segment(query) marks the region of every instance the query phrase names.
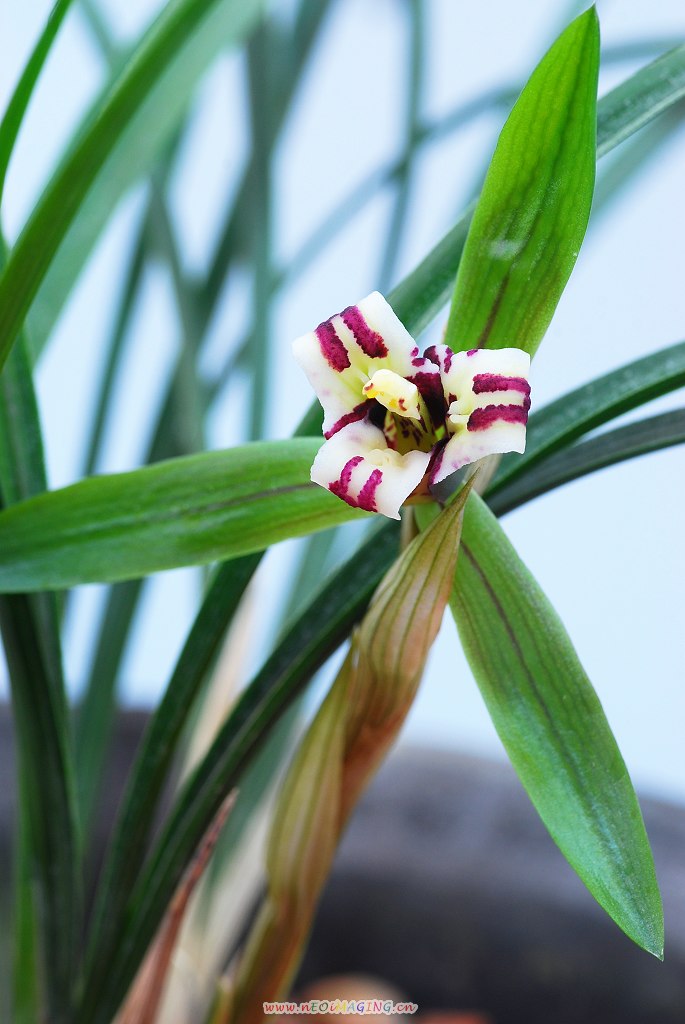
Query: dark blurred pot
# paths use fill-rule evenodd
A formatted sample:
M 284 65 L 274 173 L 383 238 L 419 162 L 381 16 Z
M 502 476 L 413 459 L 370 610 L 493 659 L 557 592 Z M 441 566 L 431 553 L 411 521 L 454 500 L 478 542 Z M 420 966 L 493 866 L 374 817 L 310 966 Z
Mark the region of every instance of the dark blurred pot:
M 343 842 L 319 912 L 301 974 L 301 982 L 334 972 L 372 972 L 394 983 L 423 1010 L 438 1008 L 487 1010 L 496 1024 L 679 1024 L 685 1019 L 685 808 L 644 800 L 642 804 L 666 911 L 666 958 L 663 964 L 634 946 L 600 909 L 551 842 L 510 766 L 455 754 L 412 749 L 397 752 L 382 769 L 358 809 Z

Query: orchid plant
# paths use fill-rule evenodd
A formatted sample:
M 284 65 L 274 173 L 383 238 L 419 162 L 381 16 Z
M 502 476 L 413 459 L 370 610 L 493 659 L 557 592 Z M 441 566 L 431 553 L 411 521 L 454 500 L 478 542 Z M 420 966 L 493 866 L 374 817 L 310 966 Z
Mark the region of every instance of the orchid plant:
M 18 236 L 0 249 L 0 625 L 9 674 L 17 753 L 19 802 L 11 931 L 12 1019 L 18 1024 L 129 1024 L 173 1021 L 173 1007 L 198 1024 L 248 1024 L 291 984 L 337 844 L 359 796 L 399 734 L 447 607 L 500 738 L 547 829 L 595 898 L 631 940 L 658 957 L 663 956 L 663 916 L 652 856 L 635 792 L 606 718 L 562 623 L 508 539 L 497 517 L 574 478 L 685 439 L 682 411 L 661 414 L 587 438 L 589 432 L 685 383 L 685 345 L 674 345 L 539 407 L 531 407 L 530 366 L 574 266 L 591 215 L 597 159 L 634 135 L 639 149 L 617 152 L 617 167 L 634 174 L 651 125 L 667 137 L 685 92 L 685 46 L 662 54 L 597 101 L 600 32 L 594 7 L 568 24 L 530 76 L 506 119 L 478 198 L 412 273 L 384 297 L 377 290 L 296 339 L 293 353 L 318 397 L 291 439 L 260 441 L 268 360 L 269 312 L 278 283 L 268 253 L 272 153 L 302 70 L 332 1 L 298 0 L 291 20 L 281 20 L 259 0 L 171 0 L 128 55 L 119 54 L 94 0 L 58 0 L 0 123 L 0 191 L 29 102 L 68 9 L 81 7 L 110 75 Z M 96 475 L 104 417 L 94 422 L 83 480 L 48 490 L 33 369 L 93 245 L 125 189 L 144 178 L 149 188 L 102 383 L 100 407 L 108 408 L 126 329 L 147 265 L 165 254 L 187 338 L 160 411 L 146 465 L 125 473 Z M 253 151 L 210 267 L 201 280 L 187 280 L 169 216 L 167 191 L 193 86 L 218 52 L 245 44 L 253 122 Z M 100 873 L 93 879 L 90 854 L 109 733 L 116 718 L 118 670 L 145 577 L 180 566 L 210 566 L 198 611 L 133 762 Z M 229 270 L 248 259 L 254 270 L 254 322 L 250 338 L 252 440 L 225 451 L 203 451 L 204 413 L 225 382 L 225 367 L 209 382 L 199 371 L 202 346 Z M 308 537 L 291 614 L 257 674 L 221 714 L 213 710 L 211 678 L 221 675 L 220 650 L 250 606 L 250 584 L 268 547 L 293 537 Z M 80 705 L 71 707 L 62 664 L 62 613 L 70 588 L 91 582 L 110 585 L 91 675 Z M 347 644 L 343 664 L 298 741 L 291 713 L 328 657 Z M 412 124 L 410 153 L 390 175 L 399 180 L 431 133 Z M 422 331 L 448 307 L 442 341 L 422 348 Z M 270 823 L 262 872 L 251 840 L 265 814 Z M 178 951 L 194 943 L 194 981 L 180 976 Z M 330 558 L 331 538 L 350 524 L 343 563 Z M 414 35 L 420 40 L 424 0 L 408 0 Z M 250 897 L 264 891 L 244 942 Z M 92 887 L 95 902 L 86 914 L 83 893 Z M 302 309 L 302 331 L 317 321 Z

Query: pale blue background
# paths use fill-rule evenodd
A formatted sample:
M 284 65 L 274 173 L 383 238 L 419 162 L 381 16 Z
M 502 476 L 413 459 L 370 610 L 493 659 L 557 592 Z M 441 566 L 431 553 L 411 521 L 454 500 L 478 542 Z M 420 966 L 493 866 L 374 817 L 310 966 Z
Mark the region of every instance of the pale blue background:
M 673 450 L 616 468 L 562 489 L 505 518 L 507 532 L 563 617 L 599 693 L 634 778 L 646 790 L 685 801 L 683 649 L 683 451 Z M 683 338 L 683 165 L 685 134 L 681 128 L 593 227 L 534 368 L 534 401 L 539 404 L 599 373 Z M 338 0 L 278 148 L 277 251 L 285 261 L 328 210 L 365 174 L 397 153 L 401 138 L 406 26 L 398 0 Z M 82 455 L 83 425 L 91 415 L 91 390 L 141 200 L 140 190 L 122 202 L 67 307 L 37 377 L 51 485 L 60 487 L 76 478 Z M 522 80 L 563 22 L 568 5 L 545 2 L 429 0 L 431 58 L 425 110 L 436 117 L 493 85 Z M 311 397 L 289 354 L 290 339 L 372 289 L 391 204 L 386 194 L 372 203 L 276 307 L 277 357 L 271 407 L 271 436 L 287 436 Z M 248 129 L 243 116 L 244 68 L 240 57 L 225 57 L 209 71 L 198 98 L 194 127 L 173 190 L 175 219 L 189 267 L 202 267 L 218 227 L 217 208 L 231 189 L 244 158 Z M 8 179 L 4 229 L 15 236 L 69 134 L 103 79 L 103 67 L 77 12 L 70 14 L 30 111 Z M 111 421 L 104 471 L 134 467 L 178 342 L 169 283 L 161 267 L 149 275 L 120 376 L 119 415 Z M 406 245 L 400 253 L 398 276 L 410 269 L 448 228 L 493 146 L 500 121 L 487 116 L 441 144 L 429 147 L 419 162 Z M 446 621 L 404 738 L 504 756 L 455 639 L 452 621 Z M 145 614 L 124 662 L 125 697 L 130 702 L 154 700 L 175 658 L 194 608 L 199 583 L 193 570 L 160 575 L 147 590 Z M 680 0 L 611 0 L 599 4 L 604 43 L 685 34 L 685 8 Z M 6 0 L 0 7 L 0 100 L 4 103 L 49 8 L 47 0 Z M 87 661 L 91 631 L 101 605 L 101 588 L 83 590 L 69 628 L 67 655 L 70 679 L 77 690 Z M 211 363 L 249 322 L 249 281 L 233 279 L 206 355 Z M 103 7 L 123 40 L 136 34 L 159 5 L 157 0 L 107 0 Z M 239 440 L 244 406 L 239 385 L 213 411 L 212 443 L 221 447 Z M 275 551 L 261 576 L 260 606 L 279 603 L 274 580 L 287 568 L 293 547 Z M 626 63 L 601 77 L 602 93 L 636 67 Z M 268 631 L 257 632 L 252 661 L 256 664 L 266 651 Z

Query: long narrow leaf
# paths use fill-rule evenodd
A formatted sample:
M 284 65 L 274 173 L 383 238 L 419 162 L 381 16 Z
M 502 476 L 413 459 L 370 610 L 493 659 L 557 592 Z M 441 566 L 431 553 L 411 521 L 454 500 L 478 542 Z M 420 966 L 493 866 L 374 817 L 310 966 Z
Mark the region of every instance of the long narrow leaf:
M 219 648 L 231 619 L 260 559 L 261 555 L 251 555 L 220 567 L 210 585 L 175 667 L 164 695 L 150 722 L 133 766 L 113 835 L 113 842 L 102 876 L 90 939 L 91 949 L 108 948 L 120 925 L 126 901 L 144 858 L 149 835 L 180 736 L 193 710 L 207 671 Z M 100 954 L 89 962 L 89 977 L 94 985 L 108 969 L 107 958 Z
M 394 205 L 382 255 L 378 288 L 383 293 L 387 292 L 394 279 L 395 267 L 401 251 L 401 246 L 408 219 L 411 190 L 412 159 L 415 155 L 416 145 L 421 129 L 421 108 L 424 90 L 426 65 L 425 24 L 426 14 L 422 0 L 409 0 L 405 6 L 409 39 L 407 66 L 407 93 L 405 113 L 405 150 L 407 157 L 401 167 L 397 178 Z
M 73 0 L 57 0 L 25 66 L 0 123 L 0 201 L 3 194 L 6 175 L 16 140 L 35 87 L 65 16 Z
M 249 77 L 250 121 L 252 128 L 252 173 L 250 179 L 250 235 L 252 248 L 253 298 L 253 329 L 248 357 L 250 372 L 250 440 L 256 440 L 265 435 L 269 413 L 269 373 L 270 367 L 269 348 L 272 331 L 271 325 L 273 224 L 275 197 L 272 186 L 272 148 L 275 138 L 270 118 L 265 114 L 274 108 L 273 96 L 277 91 L 274 67 L 280 47 L 274 26 L 268 22 L 261 25 L 253 35 L 247 48 Z
M 46 662 L 29 596 L 0 596 L 0 622 L 12 689 L 12 705 L 18 745 L 19 768 L 22 778 L 22 796 L 26 798 L 34 869 L 39 891 L 39 911 L 42 935 L 42 958 L 46 979 L 49 1019 L 57 1024 L 68 1024 L 75 972 L 81 908 L 79 890 L 76 827 L 73 796 L 73 782 L 68 753 L 66 722 L 52 683 L 56 667 Z
M 0 592 L 25 591 L 62 588 L 88 582 L 130 579 L 165 569 L 229 559 L 263 549 L 285 538 L 300 536 L 357 518 L 366 518 L 369 514 L 353 509 L 309 481 L 309 469 L 320 443 L 311 438 L 280 442 L 260 442 L 221 452 L 211 452 L 162 462 L 129 473 L 90 478 L 73 485 L 18 504 L 0 514 Z
M 685 94 L 685 43 L 641 69 L 602 98 L 597 105 L 597 158 L 604 156 L 631 135 L 679 101 Z M 460 259 L 472 211 L 466 212 L 460 221 L 395 292 L 393 304 L 403 322 L 411 316 L 415 322 L 413 328 L 415 334 L 431 321 L 448 299 Z M 430 283 L 437 279 L 440 284 L 436 288 Z
M 24 781 L 21 770 L 17 774 L 18 811 L 15 818 L 13 877 L 13 926 L 11 930 L 12 952 L 12 1008 L 16 1024 L 32 1024 L 41 1017 L 44 1000 L 40 982 L 40 963 L 38 910 L 34 896 L 33 855 L 33 841 L 28 810 L 31 791 Z
M 583 476 L 636 457 L 680 444 L 685 443 L 685 410 L 680 409 L 633 423 L 560 451 L 544 460 L 523 476 L 517 477 L 491 497 L 488 494 L 488 504 L 496 515 L 501 516 L 538 496 Z
M 25 598 L 14 594 L 0 600 L 0 626 L 9 670 L 18 757 L 19 795 L 19 840 L 16 850 L 15 929 L 16 943 L 15 978 L 16 1017 L 21 1021 L 38 1009 L 40 981 L 36 969 L 44 970 L 47 1006 L 56 1021 L 64 1018 L 70 1005 L 79 929 L 80 891 L 78 867 L 74 851 L 78 841 L 57 608 L 54 594 L 45 593 Z M 25 336 L 21 333 L 0 377 L 0 502 L 14 503 L 43 491 L 46 486 L 41 430 Z M 0 267 L 5 257 L 4 239 L 0 238 Z
M 519 559 L 494 516 L 477 496 L 471 498 L 464 518 L 461 553 L 451 605 L 466 655 L 497 731 L 522 782 L 555 842 L 599 903 L 632 940 L 658 957 L 663 955 L 663 916 L 651 852 L 632 784 L 600 704 L 561 623 L 534 579 Z
M 40 314 L 32 319 L 32 339 L 39 350 L 52 327 L 89 251 L 120 197 L 149 167 L 170 136 L 187 106 L 195 83 L 221 48 L 239 40 L 253 27 L 263 8 L 262 0 L 176 0 L 166 6 L 123 69 L 94 108 L 82 132 L 52 178 L 16 244 L 0 284 L 0 367 L 41 285 Z
M 590 8 L 565 30 L 534 71 L 501 132 L 474 216 L 458 271 L 445 340 L 454 350 L 516 346 L 533 354 L 545 332 L 574 265 L 588 223 L 594 185 L 596 154 L 596 100 L 599 63 L 599 30 L 595 8 Z
M 655 60 L 612 90 L 598 105 L 597 146 L 597 157 L 602 156 L 685 96 L 685 43 Z
M 291 59 L 289 73 L 280 81 L 280 88 L 272 98 L 273 105 L 270 111 L 270 127 L 271 145 L 275 142 L 302 74 L 331 5 L 331 0 L 304 0 L 295 24 L 293 36 L 282 47 Z M 246 212 L 251 190 L 251 181 L 255 165 L 254 159 L 250 159 L 237 187 L 235 200 L 227 211 L 206 279 L 200 293 L 200 306 L 211 311 L 219 299 L 226 277 L 228 269 L 236 255 L 244 255 L 249 243 L 246 230 Z
M 201 448 L 202 430 L 201 425 L 205 402 L 204 389 L 199 387 L 195 355 L 213 310 L 212 302 L 198 302 L 183 275 L 163 197 L 166 179 L 173 166 L 178 137 L 171 144 L 158 172 L 152 175 L 148 208 L 143 216 L 132 263 L 113 337 L 110 356 L 98 407 L 99 417 L 89 448 L 88 473 L 95 468 L 116 365 L 135 296 L 142 281 L 146 252 L 154 241 L 169 264 L 183 330 L 184 346 L 161 406 L 147 461 L 188 453 Z M 80 788 L 84 810 L 93 805 L 106 749 L 106 741 L 115 700 L 115 687 L 125 642 L 136 612 L 141 590 L 140 582 L 131 582 L 113 590 L 108 599 L 78 721 L 77 750 Z M 294 45 L 283 47 L 279 51 L 288 63 L 287 81 L 277 95 L 278 117 L 272 118 L 271 131 L 276 132 L 308 52 L 320 26 L 328 4 L 319 0 L 305 0 L 300 7 L 293 31 Z M 110 62 L 113 54 L 105 30 L 98 23 L 99 42 Z M 91 23 L 93 11 L 88 11 Z
M 102 780 L 102 769 L 108 755 L 110 734 L 117 706 L 115 685 L 125 647 L 143 586 L 144 580 L 132 580 L 112 586 L 108 595 L 103 614 L 103 624 L 97 639 L 85 691 L 76 715 L 74 745 L 77 799 L 84 843 L 88 840 Z

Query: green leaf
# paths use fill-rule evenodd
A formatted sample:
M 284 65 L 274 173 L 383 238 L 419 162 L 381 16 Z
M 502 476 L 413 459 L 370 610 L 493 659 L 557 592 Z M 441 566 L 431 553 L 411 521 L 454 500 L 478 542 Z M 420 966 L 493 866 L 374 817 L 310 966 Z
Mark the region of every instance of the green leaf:
M 488 491 L 488 501 L 512 480 L 527 475 L 531 467 L 554 452 L 566 447 L 584 434 L 633 409 L 685 385 L 685 342 L 681 342 L 625 365 L 570 392 L 534 413 L 528 423 L 526 450 L 523 455 L 505 456 Z
M 22 333 L 18 339 L 0 375 L 0 488 L 6 504 L 11 504 L 44 491 L 47 487 L 45 473 L 42 438 L 26 338 Z
M 3 194 L 6 175 L 16 140 L 35 87 L 63 20 L 73 0 L 57 0 L 15 88 L 0 125 L 0 201 Z
M 685 43 L 655 60 L 615 88 L 599 102 L 597 114 L 597 156 L 602 156 L 685 96 Z
M 278 89 L 271 97 L 272 106 L 270 112 L 270 144 L 275 143 L 312 51 L 331 7 L 331 0 L 304 0 L 300 7 L 291 35 L 282 42 L 279 54 L 280 58 L 287 57 L 286 71 L 281 76 Z M 253 152 L 236 188 L 235 198 L 227 211 L 207 276 L 200 293 L 200 305 L 207 310 L 212 310 L 221 296 L 229 267 L 236 256 L 244 256 L 249 246 L 249 212 L 251 189 L 257 154 Z
M 0 592 L 64 588 L 88 582 L 122 580 L 180 566 L 205 564 L 259 551 L 283 539 L 300 536 L 368 515 L 343 503 L 309 480 L 309 470 L 321 440 L 307 438 L 278 442 L 259 442 L 224 451 L 206 453 L 170 460 L 127 473 L 89 478 L 73 485 L 18 504 L 0 514 Z
M 633 458 L 685 442 L 685 410 L 680 409 L 632 423 L 561 451 L 544 460 L 523 476 L 517 477 L 491 497 L 488 494 L 488 505 L 496 515 L 501 516 L 538 496 L 583 476 Z
M 101 984 L 88 978 L 87 987 L 77 1018 L 78 1024 L 107 1024 L 125 993 L 196 845 L 197 829 L 201 834 L 228 790 L 232 789 L 277 721 L 363 614 L 378 582 L 398 551 L 398 532 L 394 522 L 377 531 L 324 585 L 298 617 L 293 621 L 260 672 L 242 694 L 205 758 L 187 781 L 126 906 L 112 907 L 112 912 L 118 915 L 119 930 L 92 950 L 92 962 L 108 965 Z
M 30 596 L 11 595 L 0 599 L 0 626 L 9 672 L 17 751 L 20 800 L 15 888 L 15 949 L 14 980 L 15 1014 L 18 1021 L 30 1019 L 32 1011 L 38 1012 L 40 980 L 36 962 L 44 973 L 47 1006 L 52 1020 L 62 1020 L 70 1004 L 80 926 L 80 880 L 76 855 L 77 831 L 65 688 L 62 672 L 59 626 L 55 596 L 49 593 Z M 14 503 L 46 489 L 41 429 L 25 338 L 22 332 L 0 376 L 0 503 Z M 4 239 L 0 235 L 0 267 L 5 261 Z
M 39 923 L 36 903 L 33 891 L 33 844 L 28 811 L 30 792 L 19 771 L 17 779 L 18 808 L 14 830 L 13 869 L 14 877 L 13 926 L 11 933 L 13 960 L 13 975 L 12 1008 L 15 1024 L 32 1024 L 41 1018 L 43 998 L 40 984 Z
M 76 713 L 74 740 L 74 752 L 77 800 L 84 844 L 88 841 L 93 823 L 93 816 L 97 811 L 103 768 L 109 752 L 109 740 L 117 709 L 116 683 L 126 644 L 144 584 L 144 580 L 132 580 L 113 586 L 109 591 L 102 616 L 102 624 L 95 646 L 82 699 Z
M 27 814 L 32 866 L 36 877 L 41 938 L 42 965 L 45 971 L 49 1019 L 57 1024 L 67 1024 L 74 980 L 81 911 L 77 850 L 77 830 L 74 809 L 72 772 L 69 758 L 67 724 L 54 679 L 59 667 L 47 661 L 31 598 L 20 595 L 2 595 L 0 599 L 0 623 L 11 686 L 13 714 L 18 746 L 18 761 L 24 810 Z
M 411 201 L 413 160 L 416 155 L 417 143 L 422 128 L 421 111 L 424 96 L 427 65 L 426 24 L 427 13 L 421 0 L 409 0 L 404 9 L 407 23 L 408 49 L 406 60 L 407 74 L 404 136 L 404 148 L 407 155 L 399 171 L 395 185 L 394 206 L 384 244 L 378 276 L 378 291 L 387 292 L 395 277 L 395 269 L 409 221 L 408 215 Z
M 456 350 L 515 346 L 534 353 L 545 332 L 574 265 L 588 223 L 595 181 L 596 99 L 599 62 L 599 31 L 595 8 L 590 8 L 567 28 L 544 57 L 525 86 L 502 131 L 475 211 L 457 277 L 444 343 Z
M 0 367 L 40 287 L 39 305 L 31 322 L 32 339 L 40 351 L 98 235 L 125 191 L 149 169 L 186 110 L 195 84 L 220 50 L 242 39 L 255 24 L 264 7 L 262 0 L 171 0 L 90 113 L 81 132 L 55 172 L 16 243 L 0 285 Z
M 250 421 L 249 440 L 256 440 L 264 436 L 269 416 L 270 359 L 269 350 L 272 335 L 273 223 L 272 151 L 275 134 L 265 111 L 273 111 L 275 96 L 278 92 L 276 59 L 282 45 L 274 24 L 267 22 L 260 25 L 249 42 L 247 52 L 252 148 L 249 209 L 250 215 L 251 263 L 253 279 L 251 343 L 248 352 L 250 376 Z
M 232 617 L 261 557 L 258 553 L 220 566 L 208 588 L 201 607 L 179 657 L 162 700 L 153 715 L 136 756 L 113 835 L 112 845 L 102 875 L 90 940 L 91 948 L 107 948 L 121 924 L 127 899 L 145 857 L 150 833 L 181 734 L 193 710 L 209 667 L 218 651 Z M 100 955 L 89 960 L 89 983 L 97 987 L 108 968 L 108 958 Z
M 599 701 L 581 665 L 560 620 L 483 502 L 474 494 L 467 505 L 462 532 L 462 544 L 451 605 L 463 647 L 497 731 L 526 790 L 558 847 L 600 904 L 632 940 L 659 958 L 663 952 L 663 915 L 651 852 L 634 790 Z
M 621 145 L 612 159 L 600 165 L 602 172 L 597 181 L 593 199 L 592 222 L 595 232 L 601 225 L 603 216 L 625 192 L 626 188 L 646 173 L 649 166 L 657 165 L 663 158 L 663 151 L 669 146 L 678 130 L 682 126 L 685 115 L 685 100 L 681 99 L 677 104 L 669 108 L 664 114 L 648 124 L 637 134 Z

